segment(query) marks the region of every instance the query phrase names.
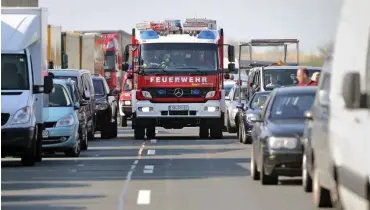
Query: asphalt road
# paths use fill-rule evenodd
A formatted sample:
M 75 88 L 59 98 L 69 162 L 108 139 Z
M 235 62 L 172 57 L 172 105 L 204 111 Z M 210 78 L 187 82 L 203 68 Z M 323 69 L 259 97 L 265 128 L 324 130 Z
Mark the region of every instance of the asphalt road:
M 251 180 L 249 166 L 251 146 L 238 143 L 235 136 L 226 134 L 223 140 L 201 140 L 197 139 L 198 129 L 194 128 L 189 128 L 181 130 L 170 130 L 158 129 L 158 140 L 140 141 L 133 140 L 132 130 L 125 128 L 119 128 L 119 138 L 110 140 L 97 139 L 90 142 L 89 151 L 83 152 L 79 158 L 66 158 L 62 155 L 45 157 L 43 162 L 33 167 L 20 167 L 17 159 L 2 159 L 2 187 L 1 207 L 5 210 L 11 209 L 18 210 L 82 210 L 86 209 L 97 210 L 201 210 L 209 209 L 218 210 L 237 210 L 241 209 L 260 210 L 274 209 L 279 210 L 312 210 L 311 194 L 305 194 L 302 189 L 300 179 L 282 179 L 278 186 L 263 186 L 258 182 Z

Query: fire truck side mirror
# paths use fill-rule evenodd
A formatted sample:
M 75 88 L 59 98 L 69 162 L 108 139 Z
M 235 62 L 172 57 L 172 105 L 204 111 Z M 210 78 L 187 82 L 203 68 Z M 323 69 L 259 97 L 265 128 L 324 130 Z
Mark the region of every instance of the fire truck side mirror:
M 229 45 L 228 48 L 228 61 L 231 62 L 235 62 L 235 47 L 233 45 Z
M 130 46 L 128 45 L 126 45 L 123 58 L 123 62 L 128 62 L 129 58 L 129 56 Z
M 122 66 L 122 71 L 127 71 L 129 68 L 129 64 L 127 63 L 123 63 Z
M 228 71 L 230 72 L 234 72 L 235 70 L 235 63 L 229 63 L 228 66 Z

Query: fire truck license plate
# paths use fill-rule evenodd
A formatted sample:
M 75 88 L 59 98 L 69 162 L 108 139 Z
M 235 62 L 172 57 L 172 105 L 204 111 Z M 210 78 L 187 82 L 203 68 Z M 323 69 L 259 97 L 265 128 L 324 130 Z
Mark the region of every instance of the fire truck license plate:
M 169 106 L 169 111 L 182 111 L 187 110 L 190 108 L 186 105 L 175 105 L 173 106 Z
M 43 130 L 42 133 L 42 137 L 44 138 L 48 138 L 49 137 L 49 133 L 48 130 Z

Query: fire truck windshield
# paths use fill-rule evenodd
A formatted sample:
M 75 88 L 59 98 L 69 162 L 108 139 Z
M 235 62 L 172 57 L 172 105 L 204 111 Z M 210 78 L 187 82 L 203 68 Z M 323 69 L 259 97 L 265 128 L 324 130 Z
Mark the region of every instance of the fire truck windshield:
M 190 43 L 149 43 L 147 44 L 143 44 L 141 48 L 141 57 L 143 60 L 143 68 L 146 73 L 152 73 L 163 72 L 164 69 L 166 73 L 172 74 L 181 73 L 187 73 L 200 72 L 210 74 L 215 74 L 218 66 L 218 49 L 216 44 Z
M 107 71 L 114 71 L 115 69 L 115 52 L 113 51 L 106 51 L 105 58 L 105 64 L 104 69 Z

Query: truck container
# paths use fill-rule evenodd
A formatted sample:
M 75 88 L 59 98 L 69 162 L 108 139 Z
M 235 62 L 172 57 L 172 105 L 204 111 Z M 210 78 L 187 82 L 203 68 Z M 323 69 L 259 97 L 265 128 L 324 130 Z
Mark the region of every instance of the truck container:
M 101 74 L 106 79 L 110 89 L 121 89 L 123 79 L 122 64 L 122 56 L 124 51 L 124 47 L 131 42 L 131 35 L 125 31 L 119 30 L 91 30 L 89 31 L 77 31 L 83 33 L 97 33 L 101 34 L 104 40 L 105 59 L 104 70 Z
M 2 63 L 1 74 L 1 137 L 2 157 L 9 156 L 21 157 L 22 165 L 31 166 L 42 160 L 42 140 L 45 130 L 45 125 L 44 120 L 47 114 L 43 111 L 44 106 L 48 107 L 48 94 L 52 91 L 53 85 L 52 76 L 47 74 L 47 8 L 1 8 L 1 61 Z
M 104 41 L 100 33 L 87 33 L 82 35 L 81 46 L 81 53 L 82 51 L 81 60 L 81 69 L 91 70 L 90 71 L 91 73 L 96 74 L 101 74 L 101 72 L 104 72 Z
M 50 69 L 61 68 L 61 61 L 62 57 L 61 54 L 62 50 L 61 46 L 62 42 L 61 43 L 62 35 L 62 31 L 61 26 L 54 26 L 49 24 L 48 27 L 47 46 L 47 57 L 49 64 L 48 68 Z
M 62 64 L 62 69 L 70 68 L 71 69 L 80 69 L 81 67 L 81 40 L 81 35 L 80 33 L 72 32 L 62 32 L 61 56 Z

